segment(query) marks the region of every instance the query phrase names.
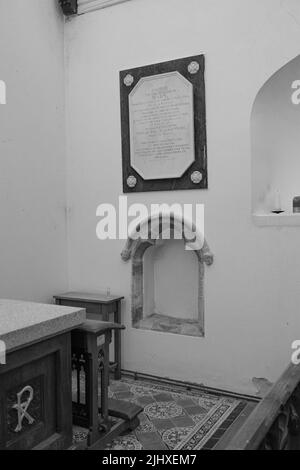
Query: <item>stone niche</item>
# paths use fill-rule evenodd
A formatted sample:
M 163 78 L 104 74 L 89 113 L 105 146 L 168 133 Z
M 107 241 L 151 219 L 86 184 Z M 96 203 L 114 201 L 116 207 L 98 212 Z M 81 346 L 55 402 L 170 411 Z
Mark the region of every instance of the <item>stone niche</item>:
M 170 222 L 170 218 L 164 221 L 162 217 L 145 221 L 146 233 L 138 226 L 135 233 L 130 236 L 121 255 L 124 261 L 132 260 L 132 326 L 136 328 L 183 335 L 200 337 L 204 336 L 204 282 L 205 264 L 209 265 L 213 264 L 213 256 L 205 239 L 191 226 L 194 239 L 189 236 L 186 240 L 186 233 L 183 229 L 183 220 L 177 219 L 171 216 L 171 229 L 166 240 L 164 228 Z M 136 235 L 143 233 L 142 237 Z

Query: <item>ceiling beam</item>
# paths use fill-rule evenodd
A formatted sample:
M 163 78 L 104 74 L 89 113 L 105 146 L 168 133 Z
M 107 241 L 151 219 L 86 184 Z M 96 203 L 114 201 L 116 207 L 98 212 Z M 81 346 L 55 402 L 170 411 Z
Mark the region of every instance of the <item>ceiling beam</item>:
M 82 14 L 105 8 L 111 6 L 125 2 L 131 0 L 78 0 L 78 15 Z

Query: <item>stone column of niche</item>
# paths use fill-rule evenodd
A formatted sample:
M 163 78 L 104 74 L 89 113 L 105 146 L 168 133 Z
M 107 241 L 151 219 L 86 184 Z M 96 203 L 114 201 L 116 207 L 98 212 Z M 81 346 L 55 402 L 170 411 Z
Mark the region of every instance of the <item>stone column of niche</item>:
M 135 245 L 135 249 L 132 255 L 132 284 L 131 288 L 132 292 L 132 326 L 138 327 L 139 323 L 143 318 L 143 304 L 144 296 L 143 273 L 143 259 L 145 251 L 150 247 L 154 245 L 154 242 L 150 240 L 143 241 L 139 240 L 139 242 Z

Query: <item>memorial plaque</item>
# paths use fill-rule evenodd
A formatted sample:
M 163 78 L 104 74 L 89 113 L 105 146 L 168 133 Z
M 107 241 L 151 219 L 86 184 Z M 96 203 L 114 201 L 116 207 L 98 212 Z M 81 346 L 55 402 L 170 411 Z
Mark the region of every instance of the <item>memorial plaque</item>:
M 194 143 L 193 98 L 193 85 L 177 72 L 170 73 L 143 78 L 142 77 L 129 96 L 130 132 L 131 164 L 144 180 L 173 178 L 179 178 L 195 160 Z
M 181 189 L 202 189 L 207 187 L 206 136 L 205 105 L 204 72 L 204 56 L 202 55 L 124 71 L 120 73 L 122 131 L 123 175 L 123 192 Z

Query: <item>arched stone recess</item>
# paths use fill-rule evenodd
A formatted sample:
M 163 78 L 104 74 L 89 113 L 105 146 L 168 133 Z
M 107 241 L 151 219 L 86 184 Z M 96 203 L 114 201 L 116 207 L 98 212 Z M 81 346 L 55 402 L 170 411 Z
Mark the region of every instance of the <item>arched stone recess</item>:
M 300 220 L 298 216 L 294 217 L 293 202 L 295 197 L 300 197 L 299 173 L 300 169 L 299 149 L 300 145 L 300 54 L 274 73 L 264 84 L 258 92 L 252 108 L 251 119 L 252 184 L 252 212 L 257 223 L 264 225 L 300 225 Z M 276 212 L 281 212 L 277 216 Z
M 136 328 L 193 336 L 204 336 L 204 287 L 205 265 L 210 266 L 213 262 L 214 257 L 202 233 L 189 221 L 175 215 L 157 214 L 159 215 L 149 217 L 135 227 L 130 234 L 121 255 L 124 262 L 132 260 L 132 326 Z M 168 268 L 168 255 L 170 263 Z M 179 257 L 177 263 L 177 253 Z M 171 250 L 168 254 L 167 249 Z

